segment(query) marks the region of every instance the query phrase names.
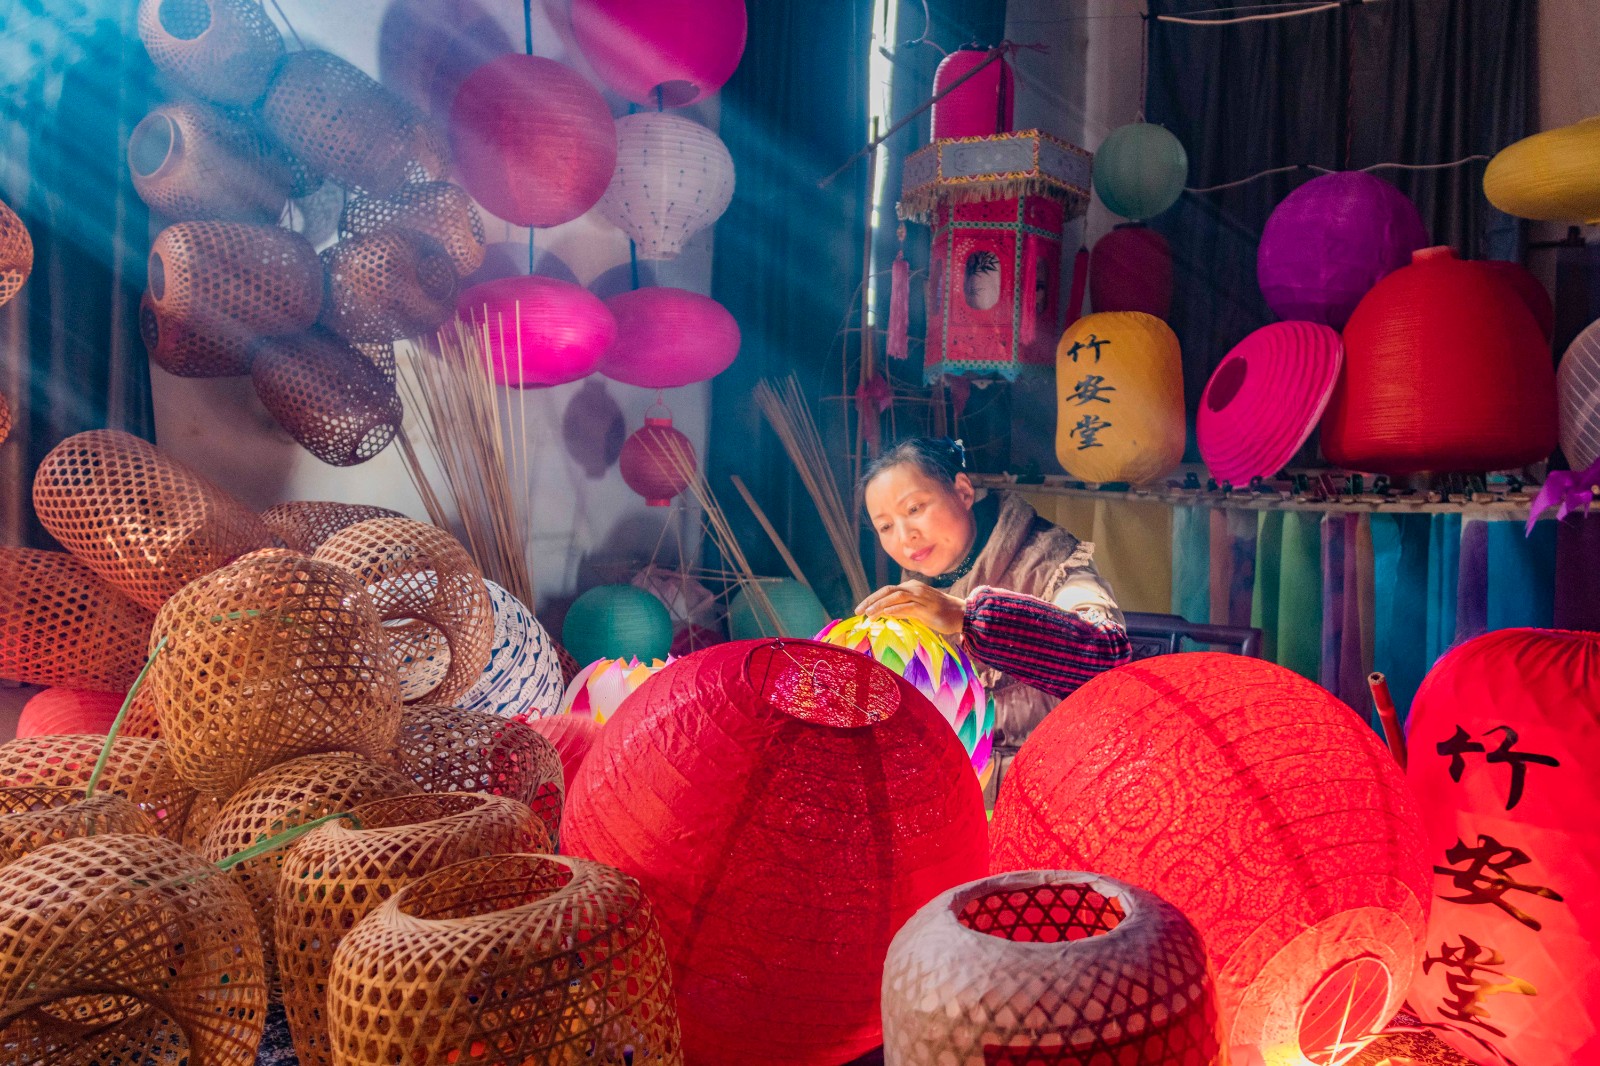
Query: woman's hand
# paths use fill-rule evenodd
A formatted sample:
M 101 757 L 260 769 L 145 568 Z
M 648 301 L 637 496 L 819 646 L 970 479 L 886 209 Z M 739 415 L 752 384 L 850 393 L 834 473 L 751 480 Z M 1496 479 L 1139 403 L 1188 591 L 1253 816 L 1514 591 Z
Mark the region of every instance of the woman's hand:
M 919 622 L 948 637 L 958 637 L 962 632 L 966 601 L 916 581 L 909 581 L 898 585 L 884 587 L 871 595 L 855 608 L 857 614 L 869 617 L 904 618 Z

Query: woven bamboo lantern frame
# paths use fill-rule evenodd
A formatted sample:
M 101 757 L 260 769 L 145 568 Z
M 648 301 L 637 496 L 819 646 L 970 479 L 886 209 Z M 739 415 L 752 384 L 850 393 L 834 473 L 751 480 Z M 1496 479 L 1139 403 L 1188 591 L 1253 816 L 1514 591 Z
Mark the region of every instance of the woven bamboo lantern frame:
M 441 869 L 407 885 L 343 940 L 335 957 L 328 993 L 331 1038 L 343 1066 L 374 1066 L 396 1062 L 580 1062 L 621 1066 L 681 1066 L 683 1059 L 669 967 L 654 915 L 637 881 L 609 867 L 581 859 L 524 854 L 470 860 Z M 392 1020 L 402 1014 L 428 1018 L 428 1025 L 395 1025 Z
M 198 813 L 199 799 L 196 792 L 175 775 L 165 742 L 155 739 L 119 736 L 113 744 L 107 764 L 98 783 L 96 795 L 112 794 L 126 799 L 145 814 L 161 837 L 181 842 Z M 15 739 L 0 746 L 0 788 L 71 788 L 81 796 L 104 746 L 105 738 L 88 735 L 58 735 Z
M 208 861 L 216 863 L 287 830 L 331 813 L 346 811 L 365 802 L 410 794 L 417 790 L 409 777 L 358 755 L 343 753 L 326 753 L 300 757 L 279 764 L 256 776 L 224 802 L 205 832 L 198 850 Z M 237 863 L 227 871 L 249 901 L 260 931 L 269 992 L 276 994 L 276 961 L 273 941 L 277 887 L 285 849 L 280 849 Z
M 526 725 L 489 712 L 421 704 L 409 707 L 402 718 L 395 756 L 396 768 L 427 793 L 480 792 L 513 798 L 529 806 L 543 823 L 551 842 L 558 838 L 565 787 L 561 760 L 552 742 Z
M 136 835 L 100 835 L 53 843 L 9 864 L 0 875 L 0 1043 L 9 1044 L 10 1061 L 61 1064 L 166 1062 L 177 1036 L 186 1044 L 190 1062 L 216 1066 L 253 1066 L 264 1023 L 266 998 L 259 941 L 248 906 L 239 891 L 211 865 L 171 841 Z M 82 1047 L 104 1029 L 92 1056 Z
M 246 331 L 226 329 L 214 332 L 199 328 L 171 314 L 162 314 L 150 293 L 146 292 L 141 299 L 139 310 L 139 330 L 152 363 L 174 376 L 202 378 L 244 376 L 250 373 L 252 335 Z
M 136 602 L 154 610 L 185 585 L 244 554 L 273 544 L 272 534 L 249 507 L 148 442 L 117 430 L 95 430 L 71 436 L 47 454 L 34 477 L 33 503 L 40 522 L 65 548 Z
M 357 195 L 350 200 L 340 220 L 341 237 L 366 236 L 393 229 L 418 231 L 436 240 L 451 259 L 458 276 L 465 277 L 482 266 L 485 253 L 485 235 L 480 217 L 470 197 L 462 188 L 447 181 L 409 182 L 391 197 Z
M 33 787 L 0 787 L 0 868 L 45 846 L 64 840 L 112 834 L 153 836 L 157 833 L 150 819 L 127 799 L 113 793 L 101 792 L 86 800 L 82 788 Z
M 475 686 L 454 702 L 457 707 L 489 711 L 507 717 L 534 718 L 555 713 L 560 705 L 565 682 L 558 646 L 531 611 L 508 591 L 491 580 L 485 579 L 494 611 L 494 633 L 489 662 Z
M 337 820 L 310 831 L 287 852 L 280 875 L 276 929 L 279 966 L 283 984 L 284 1004 L 300 1066 L 331 1066 L 336 1061 L 329 1043 L 326 1018 L 327 986 L 337 945 L 359 922 L 411 880 L 453 863 L 492 855 L 545 850 L 549 843 L 542 824 L 528 807 L 506 797 L 456 793 L 409 796 L 363 804 L 351 812 L 362 829 Z
M 351 504 L 333 501 L 291 501 L 270 507 L 261 513 L 262 521 L 293 550 L 311 553 L 321 546 L 331 535 L 354 524 L 374 518 L 405 518 L 400 512 L 373 505 Z
M 149 292 L 155 309 L 163 319 L 173 319 L 231 344 L 248 343 L 257 337 L 294 333 L 310 328 L 321 309 L 323 280 L 320 261 L 310 243 L 300 234 L 271 225 L 210 220 L 173 223 L 155 237 L 149 259 Z
M 31 273 L 34 255 L 31 237 L 21 220 L 9 206 L 0 201 L 0 305 L 7 303 L 20 289 Z
M 457 278 L 455 265 L 443 246 L 430 236 L 413 230 L 389 229 L 369 235 L 346 238 L 323 253 L 328 291 L 321 319 L 323 325 L 353 343 L 387 342 L 422 335 L 439 327 L 456 310 Z
M 401 518 L 368 520 L 333 534 L 317 551 L 314 558 L 350 569 L 372 595 L 384 623 L 405 622 L 418 623 L 389 628 L 396 640 L 401 685 L 408 702 L 448 703 L 473 688 L 488 663 L 493 639 L 493 611 L 482 573 L 466 549 L 447 532 L 429 524 Z M 445 649 L 431 648 L 426 627 L 431 627 L 445 644 Z M 415 654 L 419 643 L 432 654 Z M 436 674 L 446 655 L 448 665 Z
M 170 746 L 175 768 L 197 789 L 224 798 L 257 774 L 296 755 L 347 750 L 378 759 L 392 748 L 401 710 L 391 655 L 375 607 L 356 576 L 342 568 L 279 549 L 246 557 L 186 586 L 161 609 L 152 632 L 152 649 L 163 637 L 168 643 L 155 660 L 146 682 L 156 690 L 161 734 Z
M 199 103 L 183 101 L 159 106 L 136 125 L 129 136 L 128 155 L 135 192 L 154 210 L 172 220 L 211 219 L 272 223 L 283 212 L 292 178 L 277 149 L 258 131 Z
M 152 616 L 150 610 L 100 578 L 86 563 L 69 554 L 24 548 L 0 547 L 0 677 L 31 684 L 114 692 L 128 690 L 143 664 Z
M 13 425 L 12 414 L 9 402 L 4 394 L 0 394 L 0 444 L 4 443 L 8 438 Z
M 418 145 L 412 110 L 399 98 L 354 65 L 326 51 L 309 50 L 292 53 L 279 65 L 260 108 L 264 123 L 277 141 L 312 168 L 348 186 L 384 196 L 394 193 L 407 179 L 409 162 Z
M 381 453 L 400 431 L 404 409 L 395 386 L 369 357 L 333 335 L 321 330 L 295 336 L 263 340 L 257 347 L 251 371 L 258 397 L 282 427 L 313 455 L 332 466 L 346 467 L 366 462 Z
M 202 97 L 218 104 L 249 105 L 261 96 L 284 49 L 282 38 L 258 0 L 140 0 L 137 20 L 138 32 L 156 67 Z

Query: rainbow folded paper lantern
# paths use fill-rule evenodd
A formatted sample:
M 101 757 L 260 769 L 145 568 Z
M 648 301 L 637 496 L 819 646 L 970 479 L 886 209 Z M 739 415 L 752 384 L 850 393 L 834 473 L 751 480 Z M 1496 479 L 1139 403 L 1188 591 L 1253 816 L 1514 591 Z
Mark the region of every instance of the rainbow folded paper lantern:
M 602 726 L 624 701 L 647 680 L 676 659 L 670 655 L 665 659 L 652 659 L 648 665 L 637 659 L 599 659 L 581 670 L 569 685 L 557 713 L 591 718 Z
M 994 706 L 966 653 L 926 626 L 907 619 L 854 617 L 830 622 L 814 639 L 864 654 L 898 674 L 930 700 L 953 727 L 969 755 L 981 784 L 986 786 L 991 770 L 992 740 L 995 715 Z

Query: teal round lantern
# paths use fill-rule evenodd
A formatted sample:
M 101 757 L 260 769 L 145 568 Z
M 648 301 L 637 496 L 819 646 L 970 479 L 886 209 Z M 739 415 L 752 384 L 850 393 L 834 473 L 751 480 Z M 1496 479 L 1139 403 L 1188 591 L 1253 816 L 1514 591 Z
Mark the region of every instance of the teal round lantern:
M 1118 128 L 1108 135 L 1095 154 L 1093 164 L 1093 182 L 1095 190 L 1106 207 L 1116 214 L 1137 221 L 1147 220 L 1170 208 L 1182 193 L 1188 174 L 1188 161 L 1186 151 L 1175 135 L 1163 127 L 1147 123 L 1132 123 Z
M 762 586 L 778 618 L 782 633 L 773 633 L 770 619 L 764 610 L 755 606 L 744 591 L 739 592 L 730 603 L 728 614 L 729 632 L 732 640 L 760 639 L 778 636 L 807 639 L 812 638 L 832 621 L 832 617 L 812 590 L 791 578 L 775 582 L 763 582 Z
M 669 653 L 673 636 L 672 620 L 665 605 L 649 592 L 630 585 L 604 585 L 590 589 L 578 597 L 570 607 L 562 626 L 562 642 L 579 664 L 588 664 L 601 659 L 665 659 Z

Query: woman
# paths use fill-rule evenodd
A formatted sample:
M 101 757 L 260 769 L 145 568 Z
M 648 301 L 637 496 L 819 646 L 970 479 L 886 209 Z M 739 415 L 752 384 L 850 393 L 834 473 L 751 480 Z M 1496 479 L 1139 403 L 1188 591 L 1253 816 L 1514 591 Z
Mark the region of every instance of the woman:
M 865 509 L 886 553 L 902 567 L 906 581 L 877 591 L 856 607 L 858 615 L 912 618 L 961 643 L 980 666 L 980 674 L 996 704 L 998 781 L 1019 744 L 1060 700 L 1099 672 L 1128 661 L 1131 651 L 1122 616 L 1110 589 L 1091 563 L 1092 547 L 1039 517 L 1027 502 L 1011 493 L 992 493 L 981 499 L 965 471 L 965 454 L 959 441 L 912 438 L 895 446 L 872 463 L 861 480 Z

